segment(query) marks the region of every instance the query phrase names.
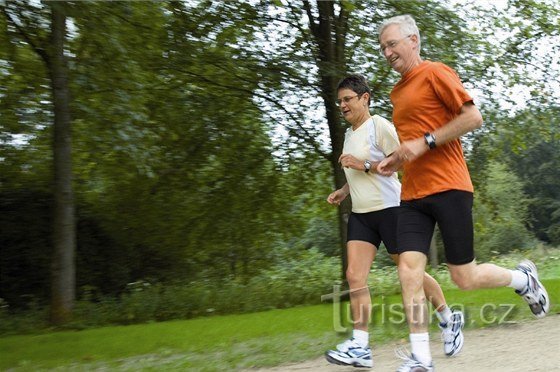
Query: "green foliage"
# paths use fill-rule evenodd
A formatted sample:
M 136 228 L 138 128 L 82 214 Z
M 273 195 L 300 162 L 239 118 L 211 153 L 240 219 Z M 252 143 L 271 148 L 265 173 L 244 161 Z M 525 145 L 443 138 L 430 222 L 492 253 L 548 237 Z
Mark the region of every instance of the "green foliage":
M 74 321 L 67 327 L 80 329 L 111 324 L 130 324 L 188 318 L 220 314 L 242 313 L 320 303 L 320 295 L 331 292 L 333 283 L 338 281 L 340 264 L 338 259 L 326 257 L 315 249 L 303 249 L 299 251 L 284 251 L 284 260 L 246 281 L 231 276 L 218 280 L 203 280 L 188 282 L 162 283 L 152 283 L 145 281 L 139 281 L 128 284 L 125 291 L 118 297 L 102 295 L 96 287 L 84 285 L 81 289 L 81 300 L 77 302 L 74 312 Z M 3 312 L 8 322 L 2 322 L 2 333 L 16 330 L 27 332 L 40 327 L 43 306 L 34 305 L 27 311 L 19 311 L 20 316 Z M 27 320 L 18 325 L 10 319 L 18 319 Z
M 20 189 L 11 191 L 7 190 L 0 192 L 0 244 L 1 248 L 0 263 L 0 297 L 5 299 L 10 305 L 12 310 L 25 309 L 32 303 L 42 306 L 49 296 L 50 256 L 52 249 L 52 242 L 50 238 L 50 226 L 53 204 L 52 195 L 39 190 Z M 85 207 L 79 206 L 77 211 L 78 233 L 76 260 L 78 264 L 77 287 L 88 287 L 97 294 L 115 294 L 120 292 L 124 283 L 131 280 L 131 271 L 137 269 L 129 260 L 133 253 L 125 251 L 122 246 L 118 247 L 108 234 L 100 228 L 98 220 L 89 214 L 92 212 Z
M 558 110 L 549 104 L 556 96 L 540 75 L 526 72 L 530 66 L 539 66 L 548 80 L 556 82 L 553 55 L 534 53 L 542 42 L 556 47 L 558 6 L 549 2 L 514 2 L 506 9 L 477 9 L 466 3 L 464 15 L 439 1 L 384 1 L 375 2 L 310 2 L 310 20 L 302 2 L 271 1 L 105 2 L 66 3 L 70 27 L 66 47 L 70 76 L 74 182 L 78 221 L 77 284 L 84 298 L 77 305 L 76 327 L 96 324 L 139 322 L 226 312 L 228 303 L 239 312 L 311 302 L 340 275 L 340 265 L 318 253 L 333 257 L 340 255 L 337 210 L 324 201 L 334 184 L 332 175 L 336 161 L 329 165 L 342 144 L 336 137 L 345 130 L 331 103 L 334 87 L 320 79 L 328 75 L 333 82 L 350 70 L 366 75 L 373 89 L 373 110 L 390 118 L 389 92 L 398 77 L 378 54 L 376 28 L 382 18 L 405 13 L 415 15 L 422 33 L 424 58 L 450 63 L 467 83 L 495 101 L 501 86 L 508 100 L 510 92 L 530 87 L 529 105 L 542 104 L 540 111 L 531 107 L 514 117 L 494 112 L 492 103 L 485 106 L 486 129 L 466 141 L 477 189 L 482 190 L 476 206 L 477 249 L 485 258 L 503 250 L 526 246 L 533 238 L 525 229 L 526 225 L 544 242 L 560 243 L 560 208 L 558 190 Z M 49 23 L 48 7 L 39 2 L 11 1 L 0 4 L 0 189 L 0 296 L 8 301 L 11 313 L 46 302 L 51 241 L 52 159 L 52 101 L 47 69 L 31 43 L 46 40 Z M 372 271 L 371 286 L 389 292 L 397 291 L 394 265 Z M 327 21 L 335 23 L 321 39 L 315 37 L 309 25 Z M 331 59 L 319 57 L 327 50 L 322 42 L 341 40 Z M 266 304 L 245 293 L 247 288 L 262 297 L 267 290 L 273 297 Z M 499 160 L 518 174 L 512 179 L 509 170 L 489 166 Z M 129 288 L 125 283 L 152 283 L 140 291 Z M 492 42 L 504 30 L 512 35 L 503 43 Z M 15 26 L 17 22 L 32 38 L 27 40 Z M 36 324 L 40 316 L 29 315 L 27 325 Z M 326 123 L 324 111 L 333 121 Z
M 546 109 L 526 109 L 512 118 L 496 116 L 489 120 L 494 121 L 496 130 L 477 139 L 470 163 L 476 184 L 480 188 L 484 188 L 489 184 L 487 176 L 489 165 L 498 162 L 508 164 L 508 168 L 514 171 L 518 180 L 522 182 L 525 196 L 518 207 L 527 209 L 527 217 L 524 221 L 538 239 L 554 245 L 558 245 L 555 232 L 559 223 L 557 210 L 560 210 L 560 195 L 557 185 L 557 181 L 560 176 L 559 159 L 559 138 L 558 107 L 554 106 Z M 518 195 L 512 195 L 511 199 L 515 199 Z M 479 221 L 480 227 L 485 225 Z M 511 197 L 505 195 L 506 200 Z
M 115 3 L 91 2 L 69 7 L 73 28 L 67 46 L 72 97 L 74 181 L 78 218 L 77 287 L 89 288 L 98 297 L 120 294 L 127 283 L 142 279 L 152 282 L 187 281 L 230 277 L 243 281 L 274 265 L 275 248 L 287 239 L 304 234 L 308 217 L 316 215 L 315 192 L 327 196 L 324 166 L 313 157 L 298 156 L 284 163 L 275 156 L 270 131 L 275 129 L 254 99 L 260 90 L 260 63 L 235 45 L 253 42 L 252 6 L 215 3 L 216 9 L 208 13 L 208 3 Z M 46 70 L 28 43 L 12 26 L 1 32 L 0 114 L 2 118 L 0 157 L 0 194 L 2 204 L 11 203 L 2 222 L 2 271 L 0 296 L 7 297 L 15 310 L 20 295 L 32 295 L 45 302 L 48 291 L 51 204 L 42 201 L 52 196 L 51 105 Z M 33 14 L 33 29 L 41 30 L 48 17 L 46 8 Z M 8 6 L 11 13 L 27 12 L 28 4 L 13 1 Z M 13 144 L 13 135 L 28 135 L 27 140 Z M 300 164 L 311 159 L 309 169 Z M 11 201 L 18 192 L 24 196 Z
M 554 245 L 560 244 L 560 237 L 558 234 L 558 228 L 560 225 L 560 191 L 557 186 L 560 175 L 560 143 L 557 138 L 549 140 L 543 140 L 535 143 L 525 150 L 512 156 L 512 161 L 517 172 L 526 182 L 525 191 L 532 196 L 528 204 L 530 226 L 539 239 Z
M 27 307 L 29 302 L 46 298 L 48 294 L 49 259 L 52 246 L 49 237 L 50 228 L 45 223 L 51 217 L 52 199 L 51 195 L 45 193 L 19 189 L 0 193 L 0 297 L 7 301 L 13 307 Z
M 401 289 L 396 265 L 393 263 L 392 265 L 382 266 L 376 265 L 371 269 L 370 274 L 368 278 L 368 284 L 372 291 L 374 295 L 381 295 L 385 296 L 400 293 Z
M 328 220 L 316 217 L 310 220 L 307 230 L 304 233 L 301 239 L 301 243 L 306 249 L 315 248 L 327 256 L 337 256 L 339 253 L 339 246 L 337 243 L 339 238 L 336 223 L 335 224 L 336 219 L 332 218 Z
M 503 164 L 492 161 L 487 168 L 487 181 L 485 190 L 479 190 L 474 209 L 475 221 L 475 251 L 480 259 L 488 259 L 493 255 L 507 253 L 517 249 L 529 248 L 530 243 L 534 243 L 534 238 L 527 228 L 528 212 L 527 204 L 528 200 L 523 190 L 523 184 L 516 175 Z
M 335 284 L 339 284 L 339 261 L 312 250 L 305 250 L 245 282 L 232 278 L 227 278 L 220 282 L 208 280 L 168 284 L 140 281 L 128 284 L 125 292 L 118 297 L 101 296 L 92 288 L 82 288 L 81 299 L 76 305 L 73 322 L 66 326 L 71 329 L 83 329 L 114 325 L 124 325 L 213 316 L 234 313 L 246 313 L 320 303 L 321 295 L 331 293 Z M 31 303 L 26 311 L 11 312 L 7 301 L 0 300 L 0 334 L 31 333 L 48 330 L 46 323 L 46 309 L 38 304 Z M 537 264 L 541 278 L 546 279 L 560 278 L 560 251 L 539 245 L 531 250 L 517 251 L 511 254 L 493 257 L 491 261 L 505 268 L 513 268 L 524 259 L 529 258 Z M 368 284 L 374 300 L 378 301 L 401 292 L 396 267 L 374 265 L 369 276 Z M 441 266 L 430 274 L 440 283 L 446 294 L 455 287 L 445 266 Z M 460 297 L 456 298 L 447 301 L 459 301 Z

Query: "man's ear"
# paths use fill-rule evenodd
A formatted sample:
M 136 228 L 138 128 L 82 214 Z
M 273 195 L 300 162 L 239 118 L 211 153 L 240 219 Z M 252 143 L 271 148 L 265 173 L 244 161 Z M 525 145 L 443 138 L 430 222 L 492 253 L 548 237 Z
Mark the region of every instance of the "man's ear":
M 418 36 L 416 34 L 412 34 L 410 37 L 410 40 L 414 41 L 414 42 L 417 47 L 418 43 Z

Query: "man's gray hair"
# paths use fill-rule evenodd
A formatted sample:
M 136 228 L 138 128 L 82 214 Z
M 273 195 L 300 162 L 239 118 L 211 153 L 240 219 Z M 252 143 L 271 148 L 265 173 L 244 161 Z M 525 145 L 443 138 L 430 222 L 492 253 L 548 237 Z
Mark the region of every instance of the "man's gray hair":
M 420 52 L 421 46 L 421 41 L 420 37 L 419 30 L 413 17 L 409 15 L 400 15 L 384 20 L 379 27 L 378 31 L 379 39 L 387 27 L 393 24 L 399 25 L 399 28 L 402 36 L 405 37 L 411 35 L 416 35 L 418 40 L 418 53 Z

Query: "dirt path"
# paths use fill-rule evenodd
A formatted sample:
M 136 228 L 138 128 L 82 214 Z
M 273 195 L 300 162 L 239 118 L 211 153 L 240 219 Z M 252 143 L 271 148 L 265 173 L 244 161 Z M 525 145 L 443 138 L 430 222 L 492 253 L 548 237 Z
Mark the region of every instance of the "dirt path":
M 431 343 L 435 366 L 437 371 L 453 371 L 470 372 L 489 371 L 494 372 L 509 371 L 560 371 L 560 315 L 556 314 L 542 319 L 488 329 L 470 330 L 466 332 L 464 348 L 460 354 L 451 358 L 444 357 L 438 335 L 433 334 Z M 367 371 L 367 369 L 330 365 L 323 357 L 298 364 L 286 365 L 270 369 L 259 369 L 255 371 L 264 372 L 284 372 L 288 371 L 309 372 L 351 372 Z M 394 349 L 400 345 L 394 343 L 373 349 L 374 366 L 372 371 L 396 371 L 401 361 L 394 356 Z

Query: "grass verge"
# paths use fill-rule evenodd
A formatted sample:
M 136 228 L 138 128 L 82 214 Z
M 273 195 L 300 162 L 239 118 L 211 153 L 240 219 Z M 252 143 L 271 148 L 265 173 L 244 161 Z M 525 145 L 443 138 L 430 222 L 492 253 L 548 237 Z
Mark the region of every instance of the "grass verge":
M 48 334 L 0 337 L 0 369 L 17 371 L 110 369 L 115 370 L 186 370 L 209 371 L 237 370 L 299 361 L 319 356 L 327 349 L 344 339 L 345 335 L 335 332 L 335 327 L 351 329 L 347 316 L 347 304 L 343 303 L 337 306 L 330 304 L 269 311 L 257 313 L 213 317 L 137 325 L 110 327 L 80 331 L 53 332 Z M 449 305 L 462 308 L 466 314 L 467 328 L 486 327 L 533 318 L 521 298 L 514 296 L 509 288 L 467 292 L 456 290 L 445 290 Z M 401 299 L 399 295 L 385 297 L 377 295 L 374 290 L 374 317 L 371 327 L 372 342 L 379 344 L 406 337 L 407 332 L 402 313 Z M 544 280 L 553 304 L 550 313 L 560 313 L 560 279 Z M 332 316 L 340 311 L 341 316 Z

